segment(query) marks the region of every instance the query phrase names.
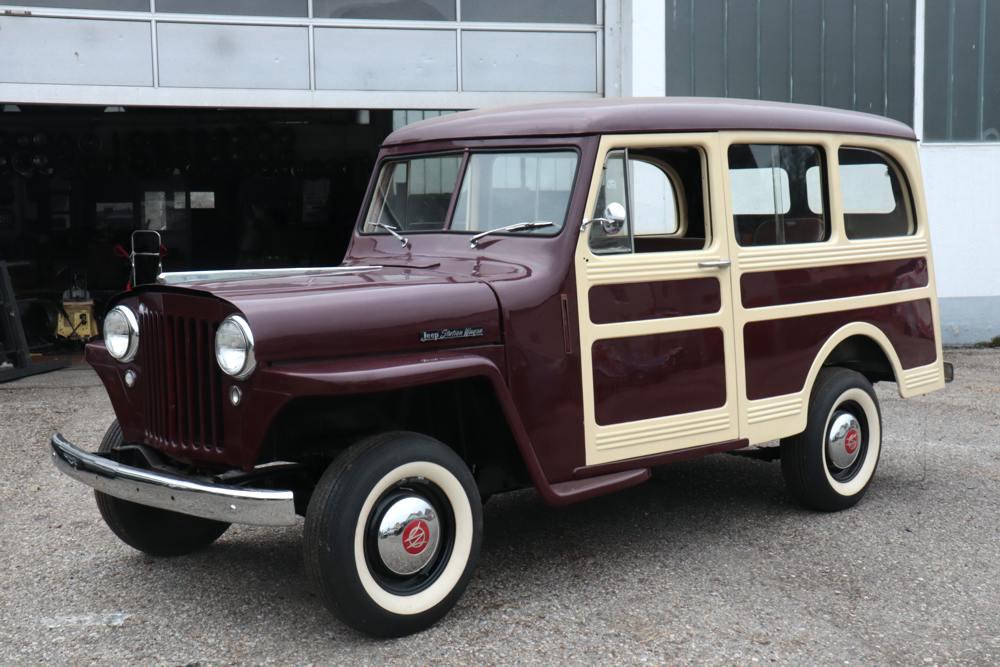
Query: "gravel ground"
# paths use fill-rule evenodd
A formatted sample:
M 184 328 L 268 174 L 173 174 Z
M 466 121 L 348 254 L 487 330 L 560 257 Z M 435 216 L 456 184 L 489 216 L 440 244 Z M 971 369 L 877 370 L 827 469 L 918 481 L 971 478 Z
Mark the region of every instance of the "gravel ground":
M 79 444 L 95 449 L 112 415 L 109 403 L 93 372 L 79 367 L 0 386 L 0 663 L 32 664 L 461 663 L 782 663 L 997 664 L 1000 658 L 1000 354 L 995 351 L 949 351 L 958 378 L 943 392 L 904 403 L 889 384 L 879 388 L 885 422 L 884 452 L 873 487 L 857 508 L 829 516 L 794 507 L 784 491 L 778 465 L 722 455 L 665 468 L 646 486 L 562 510 L 548 509 L 530 490 L 493 499 L 486 506 L 487 534 L 479 570 L 458 606 L 436 628 L 407 639 L 374 642 L 342 627 L 324 610 L 306 582 L 300 551 L 301 526 L 281 530 L 234 527 L 211 550 L 172 560 L 153 560 L 120 544 L 100 520 L 90 492 L 54 471 L 46 451 L 49 434 L 58 429 Z

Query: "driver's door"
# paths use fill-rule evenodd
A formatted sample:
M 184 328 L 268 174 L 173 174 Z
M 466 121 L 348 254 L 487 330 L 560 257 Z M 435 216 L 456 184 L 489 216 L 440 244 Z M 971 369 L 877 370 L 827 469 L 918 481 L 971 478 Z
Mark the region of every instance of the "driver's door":
M 717 136 L 712 134 L 604 136 L 586 207 L 593 219 L 580 234 L 575 257 L 577 286 L 587 466 L 735 441 L 738 433 L 735 351 L 723 190 L 723 173 L 717 158 Z

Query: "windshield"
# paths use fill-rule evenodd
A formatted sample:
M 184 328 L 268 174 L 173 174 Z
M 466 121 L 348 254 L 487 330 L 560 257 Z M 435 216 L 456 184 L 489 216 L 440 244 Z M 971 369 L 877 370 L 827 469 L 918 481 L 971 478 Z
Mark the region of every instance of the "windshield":
M 462 156 L 457 154 L 420 157 L 386 162 L 381 169 L 363 227 L 364 233 L 387 233 L 378 224 L 389 225 L 400 232 L 451 231 L 474 234 L 524 222 L 552 222 L 551 226 L 523 230 L 522 234 L 552 235 L 562 227 L 567 211 L 579 157 L 575 151 L 559 151 L 471 153 L 461 174 Z M 448 214 L 454 198 L 454 211 L 449 221 Z

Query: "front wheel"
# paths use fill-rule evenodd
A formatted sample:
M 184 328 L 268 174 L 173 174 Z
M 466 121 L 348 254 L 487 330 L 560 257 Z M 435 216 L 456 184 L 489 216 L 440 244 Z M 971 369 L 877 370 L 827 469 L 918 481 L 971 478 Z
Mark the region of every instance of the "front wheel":
M 344 623 L 368 635 L 384 637 L 402 636 L 423 630 L 441 619 L 461 596 L 475 568 L 482 539 L 482 505 L 472 473 L 456 453 L 438 441 L 416 433 L 396 432 L 372 437 L 348 449 L 332 462 L 315 488 L 307 510 L 304 534 L 305 567 L 326 606 Z
M 823 511 L 839 511 L 855 505 L 865 493 L 877 467 L 881 448 L 881 416 L 878 401 L 871 383 L 861 374 L 845 368 L 829 367 L 821 370 L 816 380 L 809 403 L 807 425 L 804 433 L 781 440 L 781 465 L 784 478 L 792 495 L 806 506 Z
M 101 515 L 108 527 L 124 542 L 133 548 L 153 556 L 164 557 L 184 555 L 208 546 L 219 538 L 228 528 L 230 524 L 187 515 L 135 503 L 95 491 L 96 502 Z M 119 425 L 117 421 L 111 424 L 98 449 L 99 453 L 108 453 L 123 443 L 124 439 Z

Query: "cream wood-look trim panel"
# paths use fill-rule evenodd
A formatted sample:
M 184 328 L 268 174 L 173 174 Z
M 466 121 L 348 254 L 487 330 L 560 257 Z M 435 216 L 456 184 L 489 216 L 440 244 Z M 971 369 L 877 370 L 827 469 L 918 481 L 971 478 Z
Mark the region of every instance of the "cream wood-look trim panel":
M 939 312 L 923 185 L 916 142 L 867 136 L 813 133 L 721 132 L 719 147 L 719 161 L 728 176 L 728 149 L 731 144 L 807 144 L 821 147 L 825 154 L 829 208 L 827 216 L 831 229 L 830 239 L 822 243 L 781 246 L 744 247 L 736 243 L 732 212 L 732 201 L 727 178 L 724 198 L 732 265 L 730 276 L 733 297 L 738 392 L 741 398 L 739 411 L 740 435 L 755 445 L 800 433 L 806 426 L 809 398 L 813 385 L 825 359 L 840 342 L 853 335 L 867 335 L 881 347 L 892 365 L 899 393 L 903 398 L 931 392 L 944 386 Z M 746 400 L 746 374 L 743 329 L 748 322 L 833 312 L 850 309 L 890 304 L 926 298 L 930 299 L 938 357 L 933 364 L 904 371 L 889 340 L 878 328 L 866 323 L 847 324 L 830 336 L 817 355 L 801 391 L 754 401 Z M 872 295 L 748 309 L 742 308 L 740 283 L 743 273 L 858 263 L 923 256 L 928 262 L 929 281 L 926 287 Z M 849 241 L 846 236 L 841 202 L 838 151 L 842 146 L 874 149 L 889 156 L 899 164 L 909 184 L 913 201 L 916 230 L 912 236 Z
M 624 148 L 673 147 L 699 148 L 703 153 L 703 189 L 706 194 L 706 223 L 710 239 L 708 247 L 702 250 L 621 255 L 596 255 L 590 252 L 587 233 L 579 234 L 575 260 L 582 374 L 586 465 L 594 465 L 736 439 L 738 435 L 738 407 L 732 310 L 732 293 L 724 270 L 700 268 L 698 262 L 727 259 L 729 255 L 727 223 L 722 214 L 727 208 L 723 194 L 724 176 L 718 151 L 719 133 L 615 135 L 602 137 L 586 206 L 587 217 L 593 213 L 601 183 L 605 158 L 611 150 Z M 594 341 L 705 328 L 722 329 L 725 349 L 726 383 L 726 402 L 720 408 L 603 426 L 596 424 L 591 350 Z M 720 280 L 721 310 L 711 314 L 598 325 L 591 323 L 589 308 L 590 286 L 714 277 Z

